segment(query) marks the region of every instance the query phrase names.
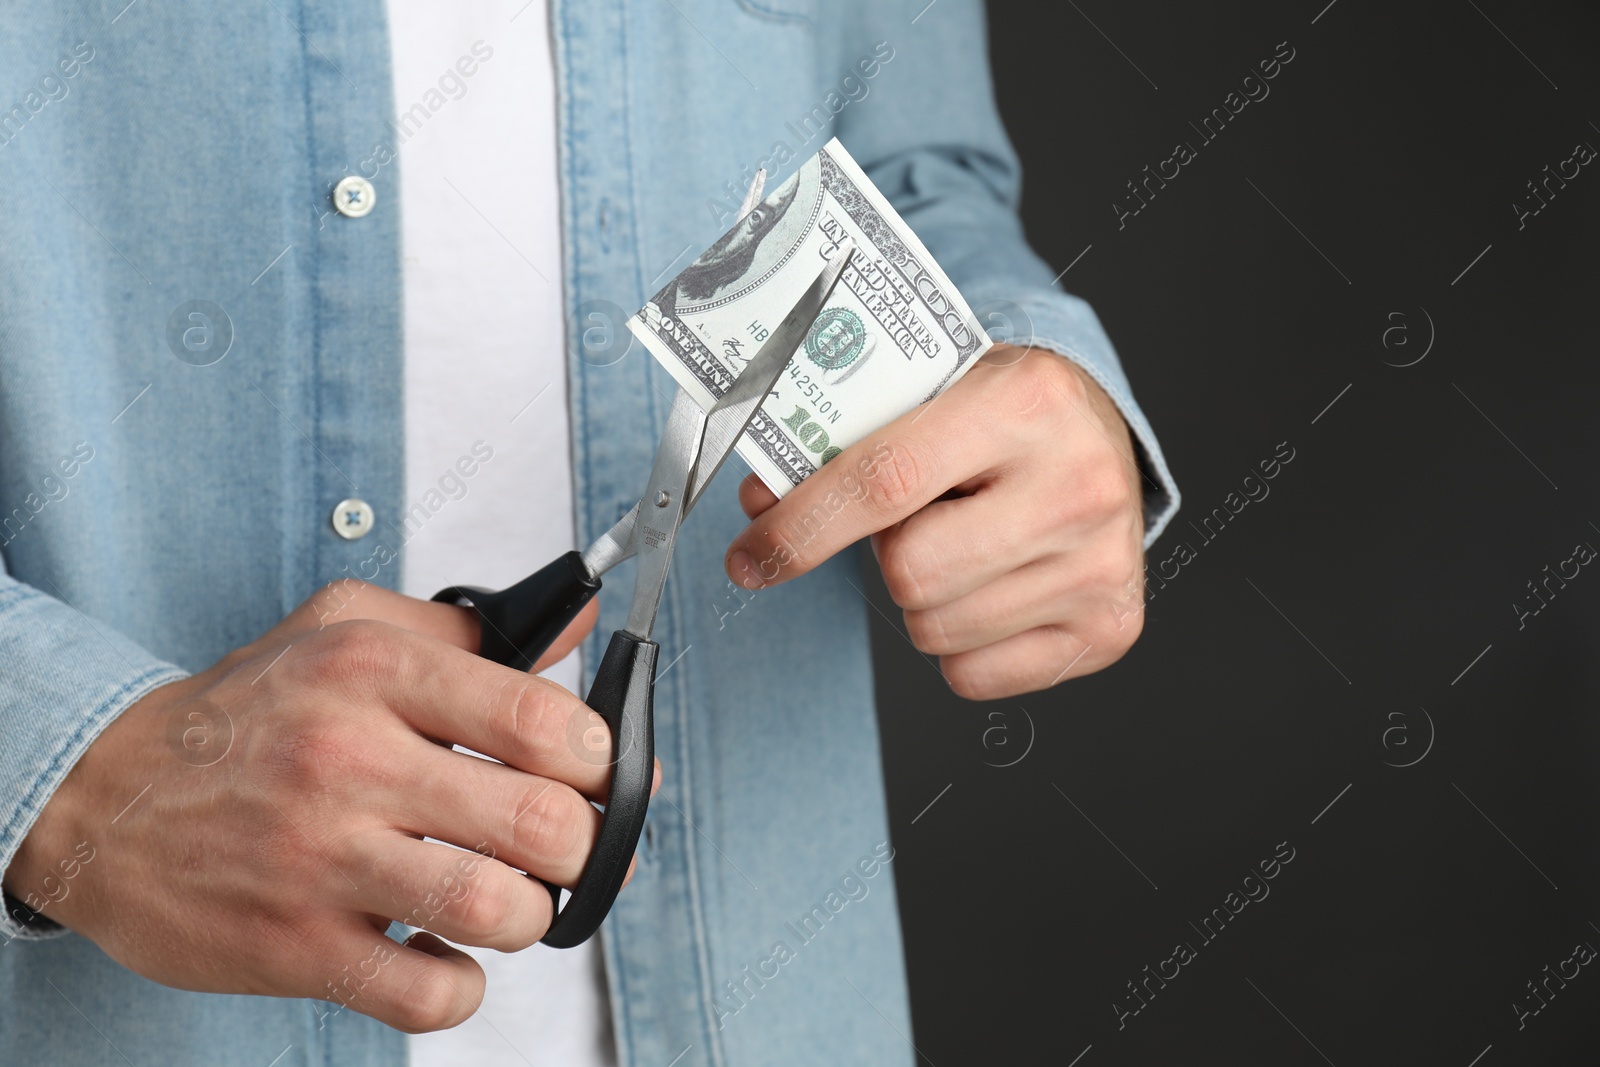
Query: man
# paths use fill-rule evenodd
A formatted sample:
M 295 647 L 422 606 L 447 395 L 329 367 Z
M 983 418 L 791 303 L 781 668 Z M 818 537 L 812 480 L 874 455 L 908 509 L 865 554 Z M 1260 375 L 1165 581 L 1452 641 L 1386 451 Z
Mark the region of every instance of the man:
M 651 1064 L 912 1062 L 856 543 L 870 541 L 910 632 L 962 696 L 985 700 L 1049 686 L 1114 662 L 1139 633 L 1142 548 L 1176 508 L 1176 490 L 1097 321 L 1024 245 L 1015 216 L 1017 168 L 990 102 L 979 6 L 764 0 L 407 5 L 355 0 L 219 7 L 188 0 L 114 1 L 66 14 L 46 5 L 10 12 L 0 52 L 0 509 L 6 577 L 0 581 L 0 859 L 6 893 L 0 1062 L 251 1065 L 548 1062 Z M 561 686 L 480 661 L 465 613 L 421 598 L 446 583 L 503 584 L 603 530 L 639 497 L 671 395 L 670 379 L 639 350 L 617 344 L 621 308 L 631 309 L 731 225 L 746 176 L 763 163 L 778 178 L 837 133 L 979 311 L 1004 306 L 1034 346 L 1000 348 L 943 396 L 842 453 L 780 503 L 755 482 L 716 484 L 686 524 L 656 632 L 665 660 L 655 694 L 661 778 L 632 880 L 603 929 L 604 995 L 589 984 L 597 956 L 532 948 L 551 918 L 541 879 L 572 886 L 594 837 L 609 740 L 580 702 L 571 658 Z M 598 631 L 621 625 L 630 570 L 600 599 Z M 551 653 L 564 656 L 597 624 L 591 610 Z M 586 1041 L 609 1007 L 615 1050 Z M 819 527 L 811 516 L 832 493 L 850 500 Z

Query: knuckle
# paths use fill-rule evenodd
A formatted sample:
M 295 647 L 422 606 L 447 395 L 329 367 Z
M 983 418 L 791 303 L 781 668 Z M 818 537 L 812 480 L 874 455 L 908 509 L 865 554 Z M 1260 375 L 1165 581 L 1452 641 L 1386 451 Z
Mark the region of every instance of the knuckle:
M 589 805 L 576 792 L 555 782 L 546 781 L 525 788 L 518 797 L 512 821 L 512 838 L 516 847 L 527 855 L 560 862 L 568 860 L 582 848 L 581 831 L 584 827 L 583 817 Z
M 942 656 L 940 666 L 947 683 L 951 689 L 957 696 L 970 700 L 983 700 L 989 696 L 987 674 L 977 665 L 975 657 L 964 655 Z
M 1100 515 L 1119 515 L 1130 507 L 1134 500 L 1133 476 L 1123 458 L 1114 453 L 1106 453 L 1087 470 L 1083 479 L 1083 495 Z
M 370 620 L 354 620 L 330 625 L 313 638 L 314 647 L 310 655 L 298 658 L 299 667 L 314 674 L 319 680 L 358 683 L 392 675 L 402 664 L 402 655 L 394 636 L 392 627 Z
M 1129 579 L 1130 574 L 1138 575 L 1138 562 L 1119 546 L 1115 551 L 1107 553 L 1094 569 L 1094 579 L 1101 588 L 1111 591 L 1111 595 L 1118 600 L 1130 601 L 1136 604 L 1142 602 L 1142 593 Z
M 1121 457 L 1108 454 L 1089 464 L 1078 474 L 1076 491 L 1068 502 L 1071 517 L 1080 519 L 1089 517 L 1098 518 L 1122 514 L 1134 503 L 1135 493 L 1129 470 Z
M 927 464 L 920 454 L 921 448 L 902 439 L 885 447 L 886 456 L 880 454 L 864 480 L 866 501 L 869 507 L 884 515 L 898 515 L 913 503 L 921 491 L 922 471 Z
M 423 1033 L 445 1029 L 452 1025 L 462 1013 L 461 995 L 450 981 L 441 964 L 430 961 L 421 968 L 395 1004 L 396 1028 L 408 1033 Z
M 1087 398 L 1086 389 L 1080 376 L 1063 357 L 1048 353 L 1036 352 L 1033 357 L 1022 360 L 1012 369 L 1011 385 L 1017 414 L 1022 417 L 1060 417 L 1072 411 L 1075 406 L 1081 406 Z
M 463 933 L 477 940 L 489 939 L 502 932 L 513 916 L 516 901 L 504 880 L 487 877 L 479 877 L 467 882 L 467 891 L 456 905 L 456 921 Z
M 1136 603 L 1131 610 L 1119 618 L 1120 627 L 1118 633 L 1117 658 L 1121 658 L 1141 636 L 1144 626 L 1144 615 L 1142 603 Z
M 930 606 L 936 580 L 942 572 L 937 552 L 915 538 L 897 537 L 886 541 L 880 550 L 879 561 L 886 587 L 893 601 L 903 609 L 918 610 Z
M 951 651 L 951 645 L 942 612 L 937 609 L 915 611 L 907 611 L 904 616 L 908 633 L 914 646 L 920 651 L 933 655 L 941 654 Z
M 549 688 L 542 682 L 518 677 L 504 682 L 492 702 L 486 723 L 490 736 L 501 752 L 511 759 L 529 762 L 549 754 L 557 742 L 558 716 L 551 715 Z
M 1038 690 L 1049 688 L 1070 678 L 1080 677 L 1098 671 L 1107 650 L 1101 635 L 1093 624 L 1081 625 L 1081 620 L 1071 623 L 1063 622 L 1041 627 L 1041 631 L 1055 646 L 1040 665 L 1043 669 L 1041 677 L 1033 679 L 1023 688 Z
M 1103 656 L 1107 665 L 1118 660 L 1129 651 L 1141 636 L 1145 625 L 1145 615 L 1142 597 L 1136 595 L 1130 598 L 1114 599 L 1108 603 L 1108 609 L 1094 624 L 1093 645 Z

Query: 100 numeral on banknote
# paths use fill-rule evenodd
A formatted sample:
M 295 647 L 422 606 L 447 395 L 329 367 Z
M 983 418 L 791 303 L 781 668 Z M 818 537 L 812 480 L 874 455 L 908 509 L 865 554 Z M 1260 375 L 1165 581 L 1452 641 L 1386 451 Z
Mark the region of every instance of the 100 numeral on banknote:
M 991 346 L 968 305 L 919 240 L 837 140 L 833 140 L 656 294 L 627 325 L 703 409 L 713 405 L 847 236 L 858 249 L 787 370 L 736 448 L 773 492 L 782 496 L 845 448 L 948 388 Z

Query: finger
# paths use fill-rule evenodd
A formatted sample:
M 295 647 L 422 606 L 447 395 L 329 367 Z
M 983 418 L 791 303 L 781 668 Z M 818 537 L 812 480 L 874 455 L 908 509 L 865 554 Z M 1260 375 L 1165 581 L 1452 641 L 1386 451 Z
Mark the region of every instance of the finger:
M 599 600 L 591 600 L 562 632 L 531 668 L 531 672 L 537 674 L 565 658 L 592 632 L 598 618 L 599 610 Z
M 750 474 L 739 484 L 738 496 L 741 507 L 748 519 L 754 519 L 778 502 L 779 498 L 756 474 Z
M 273 675 L 310 672 L 309 680 L 343 690 L 352 700 L 378 700 L 425 738 L 456 743 L 519 769 L 565 781 L 589 795 L 603 795 L 612 758 L 610 733 L 602 718 L 558 684 L 488 661 L 449 645 L 382 622 L 362 621 L 329 626 L 303 653 L 288 657 Z
M 480 629 L 475 615 L 470 609 L 456 605 L 413 598 L 351 577 L 328 583 L 301 604 L 270 631 L 266 637 L 291 640 L 340 623 L 364 620 L 380 621 L 445 642 L 466 651 L 476 653 L 480 643 Z
M 329 583 L 295 609 L 272 633 L 280 637 L 291 637 L 319 630 L 336 623 L 360 620 L 381 621 L 445 642 L 475 654 L 481 645 L 481 625 L 475 613 L 468 607 L 411 597 L 354 579 L 344 579 Z M 591 632 L 598 617 L 598 602 L 591 601 L 555 640 L 532 668 L 535 674 L 566 657 Z
M 1009 466 L 989 477 L 966 495 L 934 501 L 900 524 L 873 535 L 873 547 L 890 595 L 900 607 L 910 610 L 928 610 L 962 598 L 1018 568 L 1051 555 L 1083 552 L 1107 559 L 1122 581 L 1129 569 L 1138 571 L 1144 525 L 1138 509 L 1125 506 L 1133 493 L 1122 473 L 1107 462 L 1103 452 L 1099 458 L 1037 461 Z M 1109 556 L 1106 545 L 1117 546 Z
M 484 971 L 471 957 L 425 932 L 416 934 L 401 945 L 358 919 L 352 919 L 348 926 L 325 936 L 316 947 L 325 971 L 318 986 L 303 993 L 333 1003 L 333 1011 L 348 1007 L 406 1033 L 420 1033 L 451 1028 L 468 1019 L 481 1004 L 485 983 Z
M 473 850 L 465 850 L 387 830 L 373 832 L 351 841 L 349 848 L 365 874 L 351 904 L 364 911 L 432 932 L 457 943 L 511 952 L 527 948 L 544 936 L 554 916 L 551 895 L 546 886 L 502 862 L 492 844 L 485 842 Z
M 928 654 L 946 656 L 974 650 L 1045 625 L 1098 625 L 1101 619 L 1089 617 L 1120 594 L 1115 585 L 1103 586 L 1085 575 L 1085 568 L 1071 558 L 1054 556 L 1026 565 L 960 598 L 931 609 L 905 611 L 906 628 L 916 648 Z
M 861 538 L 902 521 L 951 488 L 987 471 L 1002 457 L 1002 435 L 993 432 L 971 390 L 961 390 L 964 380 L 934 401 L 911 412 L 836 456 L 758 517 L 732 541 L 724 563 L 729 577 L 746 588 L 760 588 L 804 574 Z
M 420 772 L 412 787 L 392 800 L 396 827 L 470 849 L 488 849 L 487 854 L 540 878 L 570 888 L 577 883 L 600 831 L 602 815 L 585 797 L 560 781 L 520 771 L 473 755 L 420 745 L 415 764 Z
M 898 606 L 910 610 L 924 610 L 951 603 L 1013 571 L 1064 547 L 1061 528 L 1046 517 L 1051 513 L 1037 506 L 1038 487 L 1030 487 L 1021 479 L 1002 478 L 979 488 L 973 495 L 933 502 L 900 524 L 872 535 L 872 545 L 890 595 Z
M 993 700 L 1049 688 L 1071 678 L 1088 674 L 1103 668 L 1120 657 L 1121 649 L 1108 653 L 1063 627 L 1050 626 L 1036 628 L 976 650 L 941 657 L 940 669 L 956 695 L 975 700 Z

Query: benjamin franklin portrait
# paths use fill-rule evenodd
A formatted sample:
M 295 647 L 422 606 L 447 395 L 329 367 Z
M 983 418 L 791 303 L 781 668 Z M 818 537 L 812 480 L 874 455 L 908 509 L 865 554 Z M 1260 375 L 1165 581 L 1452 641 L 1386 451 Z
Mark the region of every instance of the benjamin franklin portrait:
M 650 301 L 664 317 L 712 303 L 719 303 L 763 282 L 809 232 L 821 196 L 819 167 L 811 160 L 698 257 Z M 802 210 L 791 210 L 800 203 Z

